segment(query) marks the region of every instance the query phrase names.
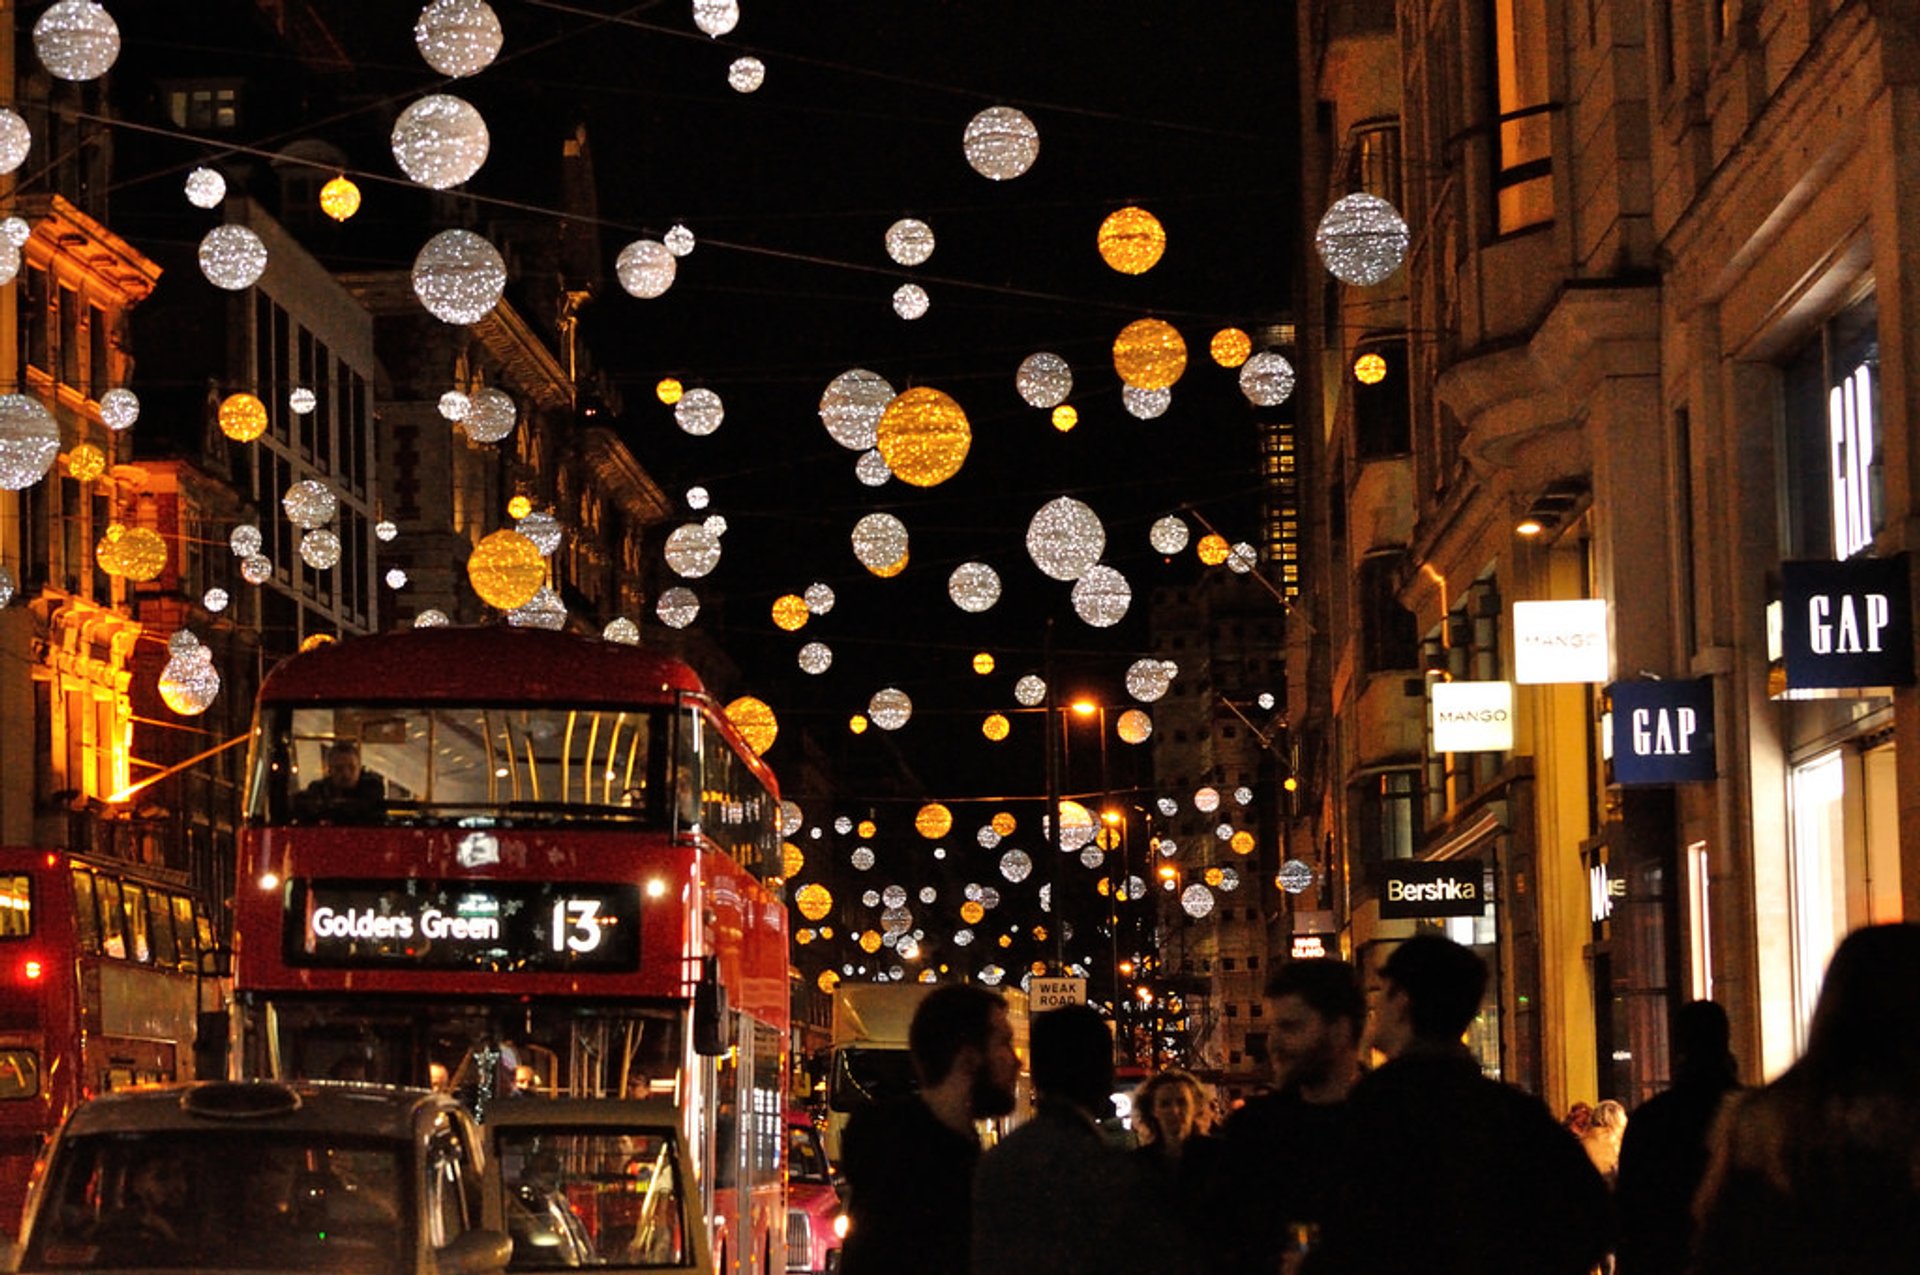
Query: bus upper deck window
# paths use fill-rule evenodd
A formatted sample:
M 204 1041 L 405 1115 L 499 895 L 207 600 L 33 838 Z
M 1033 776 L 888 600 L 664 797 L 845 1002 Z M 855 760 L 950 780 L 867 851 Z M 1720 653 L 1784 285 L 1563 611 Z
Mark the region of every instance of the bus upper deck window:
M 0 878 L 0 937 L 9 938 L 31 936 L 32 929 L 30 878 L 24 874 L 13 874 Z

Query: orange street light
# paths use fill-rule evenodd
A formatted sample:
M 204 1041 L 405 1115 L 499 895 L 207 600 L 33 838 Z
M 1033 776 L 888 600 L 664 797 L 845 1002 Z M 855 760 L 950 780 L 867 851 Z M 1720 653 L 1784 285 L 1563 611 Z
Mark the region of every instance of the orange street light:
M 1070 706 L 1074 713 L 1084 718 L 1093 716 L 1099 709 L 1099 705 L 1091 700 L 1083 698 L 1073 701 Z

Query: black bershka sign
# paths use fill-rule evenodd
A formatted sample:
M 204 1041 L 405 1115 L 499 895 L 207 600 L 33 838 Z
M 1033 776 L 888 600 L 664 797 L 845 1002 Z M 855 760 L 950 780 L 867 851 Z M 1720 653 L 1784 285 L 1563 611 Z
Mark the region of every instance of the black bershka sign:
M 1412 860 L 1386 862 L 1380 902 L 1381 919 L 1415 919 L 1483 915 L 1486 904 L 1483 863 L 1476 858 L 1433 862 Z

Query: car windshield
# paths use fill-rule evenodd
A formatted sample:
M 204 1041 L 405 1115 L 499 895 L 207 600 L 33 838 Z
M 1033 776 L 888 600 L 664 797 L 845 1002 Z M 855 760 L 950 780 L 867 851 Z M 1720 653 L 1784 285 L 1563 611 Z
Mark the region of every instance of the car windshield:
M 412 1244 L 402 1145 L 391 1141 L 343 1138 L 309 1132 L 243 1130 L 227 1125 L 208 1129 L 162 1129 L 74 1137 L 63 1142 L 51 1167 L 24 1266 L 48 1270 L 223 1269 L 325 1270 L 380 1275 L 404 1271 Z
M 514 1248 L 509 1270 L 537 1270 L 588 1266 L 606 1269 L 639 1269 L 690 1265 L 686 1210 L 676 1166 L 676 1139 L 670 1129 L 512 1127 L 494 1130 L 504 1211 Z
M 253 815 L 276 821 L 353 824 L 510 822 L 520 824 L 590 821 L 666 827 L 666 710 L 541 707 L 406 707 L 332 705 L 270 712 L 262 724 L 267 734 L 254 794 Z
M 790 1180 L 795 1182 L 826 1183 L 832 1181 L 829 1165 L 818 1131 L 810 1126 L 790 1126 L 788 1132 L 788 1159 Z

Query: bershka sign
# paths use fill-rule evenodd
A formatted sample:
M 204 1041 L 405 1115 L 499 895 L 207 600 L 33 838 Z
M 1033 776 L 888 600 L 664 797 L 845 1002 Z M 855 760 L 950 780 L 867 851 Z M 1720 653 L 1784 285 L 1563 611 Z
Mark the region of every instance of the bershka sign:
M 1511 682 L 1432 682 L 1429 688 L 1433 752 L 1507 751 L 1513 747 L 1513 688 Z
M 1782 634 L 1787 685 L 1790 690 L 1827 689 L 1867 690 L 1912 685 L 1915 679 L 1913 630 L 1907 554 L 1883 558 L 1857 558 L 1846 561 L 1790 561 L 1782 563 Z
M 1712 679 L 1706 678 L 1680 681 L 1637 680 L 1614 683 L 1608 690 L 1612 701 L 1611 744 L 1614 782 L 1623 785 L 1659 785 L 1712 780 L 1717 776 Z
M 1486 903 L 1484 863 L 1477 859 L 1435 861 L 1387 861 L 1379 908 L 1381 919 L 1414 919 L 1484 915 Z
M 1515 648 L 1514 681 L 1520 684 L 1603 683 L 1611 676 L 1607 605 L 1604 599 L 1583 600 L 1515 602 L 1512 609 Z

